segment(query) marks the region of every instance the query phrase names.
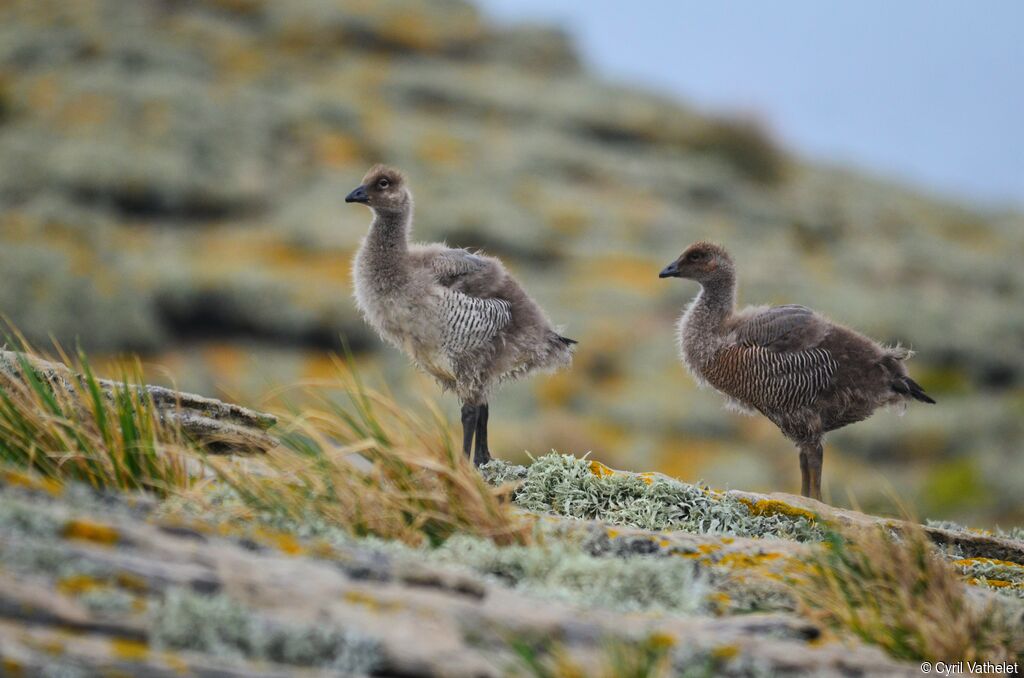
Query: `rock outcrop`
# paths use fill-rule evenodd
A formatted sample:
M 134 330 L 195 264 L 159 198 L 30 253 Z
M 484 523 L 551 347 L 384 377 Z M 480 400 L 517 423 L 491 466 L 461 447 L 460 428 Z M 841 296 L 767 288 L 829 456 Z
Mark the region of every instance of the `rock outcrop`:
M 542 599 L 511 590 L 459 567 L 418 562 L 364 545 L 328 546 L 265 530 L 210 524 L 155 515 L 150 500 L 95 495 L 83 488 L 70 487 L 59 494 L 20 474 L 7 473 L 0 484 L 0 649 L 5 675 L 35 675 L 60 668 L 133 675 L 270 676 L 306 669 L 302 675 L 335 675 L 337 671 L 412 676 L 499 676 L 516 667 L 516 644 L 556 641 L 566 656 L 586 668 L 603 657 L 603 648 L 620 641 L 643 643 L 651 639 L 671 648 L 677 666 L 755 667 L 771 673 L 876 676 L 912 675 L 917 670 L 893 661 L 874 648 L 819 641 L 821 629 L 797 616 L 776 613 L 718 617 L 631 613 L 626 615 Z

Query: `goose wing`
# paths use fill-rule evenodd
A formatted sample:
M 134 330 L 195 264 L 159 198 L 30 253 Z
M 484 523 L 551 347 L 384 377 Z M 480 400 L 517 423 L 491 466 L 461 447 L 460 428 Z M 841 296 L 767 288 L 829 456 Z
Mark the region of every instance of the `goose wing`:
M 439 253 L 431 259 L 430 265 L 438 282 L 445 287 L 450 287 L 461 278 L 482 272 L 488 268 L 486 259 L 465 249 L 455 248 L 448 248 Z
M 735 343 L 747 347 L 760 347 L 775 351 L 784 352 L 806 350 L 817 346 L 825 336 L 829 324 L 809 308 L 799 305 L 785 305 L 758 309 L 753 309 L 743 314 L 732 330 Z

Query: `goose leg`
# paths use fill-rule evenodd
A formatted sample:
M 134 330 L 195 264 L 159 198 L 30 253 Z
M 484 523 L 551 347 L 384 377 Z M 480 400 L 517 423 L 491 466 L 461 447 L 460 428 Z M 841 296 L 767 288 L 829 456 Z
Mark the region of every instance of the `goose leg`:
M 808 454 L 806 448 L 801 445 L 799 452 L 800 467 L 801 473 L 801 496 L 810 496 L 810 479 L 808 463 Z
M 475 442 L 475 454 L 473 460 L 475 465 L 479 466 L 490 461 L 491 457 L 489 452 L 487 434 L 487 430 L 489 414 L 489 405 L 485 403 L 478 407 L 477 412 L 477 418 Z
M 469 459 L 473 460 L 473 449 L 472 447 L 474 435 L 476 431 L 478 419 L 478 406 L 463 402 L 461 412 L 461 421 L 463 429 L 463 452 Z
M 817 500 L 821 501 L 821 475 L 823 459 L 823 449 L 820 437 L 808 446 L 808 467 L 810 478 L 810 496 Z

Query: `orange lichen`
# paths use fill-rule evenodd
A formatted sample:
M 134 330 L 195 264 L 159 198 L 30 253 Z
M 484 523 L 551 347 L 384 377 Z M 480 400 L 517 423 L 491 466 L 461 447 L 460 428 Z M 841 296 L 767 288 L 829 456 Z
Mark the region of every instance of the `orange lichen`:
M 1009 561 L 983 557 L 975 557 L 957 560 L 952 563 L 955 565 L 965 567 L 977 564 L 985 564 L 996 565 L 1004 567 L 1017 568 L 1024 569 L 1024 564 L 1017 563 Z
M 720 660 L 729 660 L 735 657 L 739 654 L 739 648 L 734 645 L 722 645 L 715 648 L 712 652 L 712 656 Z
M 366 592 L 358 590 L 348 590 L 343 595 L 344 600 L 348 602 L 366 607 L 376 612 L 389 612 L 400 608 L 401 606 L 394 602 L 381 600 L 375 596 Z
M 62 491 L 62 487 L 60 483 L 54 479 L 38 477 L 23 473 L 11 470 L 4 470 L 0 475 L 3 482 L 9 485 L 23 487 L 28 489 L 44 491 L 54 496 L 60 495 Z
M 708 596 L 708 601 L 713 603 L 715 612 L 722 614 L 728 610 L 731 602 L 731 599 L 729 595 L 723 592 L 716 592 Z
M 589 463 L 591 473 L 599 477 L 609 477 L 615 475 L 615 471 L 614 471 L 603 464 L 595 460 L 591 460 Z
M 724 554 L 717 562 L 717 564 L 725 567 L 736 568 L 755 568 L 761 566 L 767 561 L 772 561 L 782 556 L 778 553 L 765 553 L 751 554 L 739 552 Z
M 146 644 L 141 642 L 118 638 L 111 640 L 111 649 L 114 655 L 122 659 L 133 661 L 141 661 L 147 659 L 149 652 L 149 648 Z
M 803 518 L 814 523 L 818 517 L 812 512 L 808 510 L 793 506 L 782 501 L 773 499 L 752 500 L 745 497 L 739 497 L 739 500 L 746 505 L 752 514 L 758 516 L 766 516 L 782 515 L 797 518 Z
M 84 519 L 72 519 L 65 524 L 62 533 L 63 538 L 86 541 L 106 546 L 111 546 L 118 543 L 120 539 L 118 531 L 111 526 Z
M 68 595 L 80 595 L 84 593 L 106 587 L 106 583 L 87 575 L 71 575 L 57 580 L 56 585 L 57 590 L 62 593 Z
M 145 579 L 135 574 L 128 572 L 119 572 L 115 578 L 115 583 L 121 588 L 135 592 L 142 593 L 148 591 L 149 585 Z
M 305 549 L 293 535 L 284 532 L 280 532 L 264 529 L 256 529 L 253 534 L 258 540 L 279 550 L 289 555 L 300 555 L 304 553 Z
M 362 152 L 359 145 L 355 139 L 348 135 L 335 132 L 328 132 L 316 139 L 315 144 L 317 156 L 321 164 L 330 167 L 343 167 L 351 165 L 362 158 Z
M 677 639 L 675 636 L 665 632 L 653 632 L 648 638 L 648 644 L 652 649 L 667 650 L 675 647 L 677 643 Z
M 970 578 L 967 582 L 972 585 L 980 585 L 998 588 L 1006 588 L 1004 587 L 1016 588 L 1021 585 L 1009 581 L 996 579 Z

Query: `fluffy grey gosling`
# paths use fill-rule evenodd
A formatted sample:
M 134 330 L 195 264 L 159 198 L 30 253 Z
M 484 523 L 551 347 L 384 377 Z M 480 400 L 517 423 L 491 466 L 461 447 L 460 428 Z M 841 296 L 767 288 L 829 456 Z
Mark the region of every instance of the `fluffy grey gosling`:
M 346 202 L 366 204 L 373 212 L 373 222 L 355 257 L 353 273 L 356 304 L 366 320 L 385 340 L 407 353 L 416 365 L 434 377 L 445 390 L 453 390 L 462 402 L 463 452 L 479 466 L 491 459 L 487 439 L 489 394 L 498 383 L 522 377 L 536 370 L 555 369 L 570 365 L 574 340 L 562 336 L 553 328 L 544 313 L 495 258 L 440 244 L 415 244 L 409 242 L 414 200 L 401 171 L 379 164 L 370 169 L 359 186 L 346 197 Z
M 678 342 L 683 362 L 700 385 L 708 384 L 726 396 L 729 404 L 741 411 L 758 411 L 772 421 L 799 449 L 803 495 L 821 500 L 822 439 L 825 433 L 868 418 L 878 407 L 915 400 L 935 403 L 909 375 L 903 363 L 912 352 L 902 347 L 886 347 L 848 328 L 838 325 L 802 305 L 748 307 L 736 312 L 736 275 L 732 259 L 720 245 L 697 241 L 660 272 L 659 278 L 686 278 L 699 282 L 702 288 L 678 322 Z

